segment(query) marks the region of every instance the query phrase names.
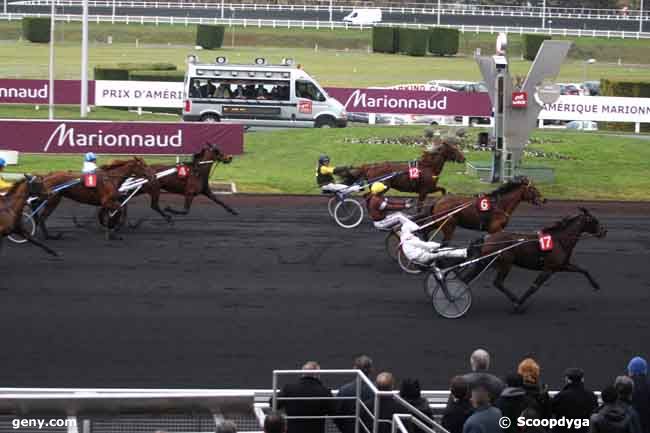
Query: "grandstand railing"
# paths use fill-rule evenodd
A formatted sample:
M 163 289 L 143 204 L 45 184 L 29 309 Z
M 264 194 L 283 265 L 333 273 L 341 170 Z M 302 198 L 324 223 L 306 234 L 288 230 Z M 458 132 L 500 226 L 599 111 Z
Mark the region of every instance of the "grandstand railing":
M 586 8 L 552 7 L 545 8 L 507 5 L 474 5 L 454 3 L 399 3 L 383 2 L 377 6 L 386 14 L 437 14 L 439 8 L 442 15 L 498 16 L 513 17 L 584 19 L 609 20 L 623 20 L 638 21 L 641 15 L 641 10 L 604 9 Z M 88 6 L 93 7 L 149 8 L 182 9 L 217 9 L 258 11 L 285 11 L 292 12 L 323 11 L 346 12 L 359 7 L 358 2 L 337 0 L 335 4 L 331 4 L 327 1 L 296 4 L 274 4 L 261 2 L 251 3 L 222 3 L 218 0 L 201 2 L 197 1 L 166 1 L 90 0 Z M 17 5 L 25 5 L 46 6 L 51 3 L 47 0 L 23 0 L 10 3 Z M 63 6 L 81 6 L 81 0 L 57 0 L 55 4 Z M 643 11 L 644 19 L 648 20 L 648 11 Z
M 169 25 L 219 24 L 231 27 L 238 26 L 245 27 L 300 28 L 361 30 L 373 28 L 368 25 L 353 25 L 345 22 L 304 20 L 256 19 L 246 19 L 198 17 L 146 16 L 111 15 L 89 15 L 90 22 L 101 23 L 142 24 Z M 493 34 L 502 32 L 512 34 L 536 33 L 560 36 L 593 37 L 632 39 L 650 39 L 650 32 L 633 32 L 629 31 L 547 28 L 515 26 L 447 25 L 442 25 L 438 27 L 455 28 L 464 33 L 489 33 Z M 0 20 L 20 20 L 24 17 L 49 17 L 49 14 L 41 13 L 7 13 L 0 15 Z M 436 27 L 435 25 L 421 24 L 410 24 L 384 23 L 380 26 L 426 29 Z M 55 19 L 59 22 L 79 22 L 83 17 L 79 14 L 57 14 Z

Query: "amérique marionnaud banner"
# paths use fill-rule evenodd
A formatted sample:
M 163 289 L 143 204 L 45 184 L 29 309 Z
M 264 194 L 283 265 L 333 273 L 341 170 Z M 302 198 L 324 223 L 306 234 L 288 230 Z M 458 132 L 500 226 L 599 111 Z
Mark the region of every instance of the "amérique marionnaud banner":
M 491 103 L 487 93 L 448 92 L 381 89 L 342 88 L 326 88 L 327 93 L 343 104 L 348 112 L 399 114 L 421 114 L 457 116 L 466 116 L 489 117 L 491 113 Z
M 63 153 L 84 153 L 89 151 L 106 154 L 134 154 L 153 155 L 190 154 L 199 151 L 206 143 L 217 144 L 223 152 L 230 154 L 243 154 L 243 125 L 212 123 L 148 122 L 100 122 L 66 121 L 10 120 L 0 120 L 0 148 L 14 150 L 21 152 L 54 154 Z
M 31 104 L 45 105 L 49 103 L 49 80 L 44 80 L 0 79 L 0 103 Z M 80 104 L 81 84 L 80 80 L 55 80 L 54 87 L 54 104 Z M 95 81 L 88 81 L 88 102 L 91 106 L 95 104 Z

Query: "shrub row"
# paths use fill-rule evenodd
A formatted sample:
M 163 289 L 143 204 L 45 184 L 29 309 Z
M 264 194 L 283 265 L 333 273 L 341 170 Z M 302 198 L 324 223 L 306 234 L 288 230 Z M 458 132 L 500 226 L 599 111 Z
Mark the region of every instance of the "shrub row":
M 32 17 L 24 17 L 22 21 L 22 35 L 25 40 L 36 43 L 48 43 L 50 40 L 50 18 Z
M 372 37 L 373 51 L 385 53 L 401 53 L 414 56 L 423 56 L 430 52 L 436 55 L 453 55 L 457 53 L 459 48 L 459 31 L 455 29 L 439 28 L 435 28 L 431 30 L 422 29 L 381 27 L 374 27 Z
M 542 44 L 546 40 L 550 40 L 551 36 L 547 35 L 529 34 L 524 34 L 522 37 L 522 53 L 524 58 L 533 62 Z
M 225 28 L 223 26 L 207 25 L 203 25 L 201 24 L 197 26 L 196 39 L 196 45 L 200 46 L 204 49 L 218 49 L 222 47 L 225 32 Z
M 129 80 L 133 74 L 140 72 L 157 73 L 164 75 L 172 72 L 183 76 L 183 71 L 178 71 L 176 65 L 169 63 L 121 63 L 114 66 L 98 66 L 94 68 L 94 80 Z M 170 81 L 168 80 L 159 80 L 162 81 Z

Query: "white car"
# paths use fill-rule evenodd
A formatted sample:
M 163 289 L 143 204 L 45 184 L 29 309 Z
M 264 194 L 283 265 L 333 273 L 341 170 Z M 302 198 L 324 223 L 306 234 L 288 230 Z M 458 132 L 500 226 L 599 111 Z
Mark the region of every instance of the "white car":
M 571 121 L 566 124 L 566 129 L 570 129 L 584 131 L 598 131 L 598 126 L 597 122 L 591 121 Z

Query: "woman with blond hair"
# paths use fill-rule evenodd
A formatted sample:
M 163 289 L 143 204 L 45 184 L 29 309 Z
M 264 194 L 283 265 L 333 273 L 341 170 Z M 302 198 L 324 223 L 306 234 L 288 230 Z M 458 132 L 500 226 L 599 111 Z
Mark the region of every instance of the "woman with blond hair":
M 541 384 L 540 379 L 541 369 L 538 363 L 533 358 L 526 358 L 519 364 L 517 373 L 523 378 L 523 387 L 526 393 L 526 407 L 533 410 L 538 414 L 539 418 L 546 419 L 551 418 L 552 414 L 551 401 L 546 387 Z

